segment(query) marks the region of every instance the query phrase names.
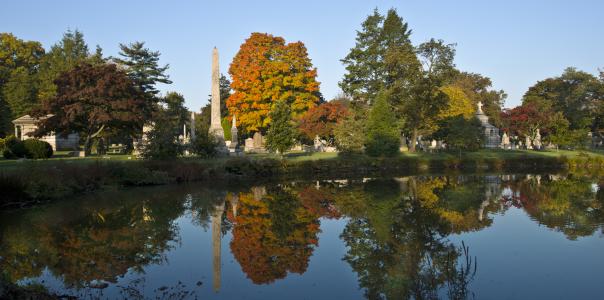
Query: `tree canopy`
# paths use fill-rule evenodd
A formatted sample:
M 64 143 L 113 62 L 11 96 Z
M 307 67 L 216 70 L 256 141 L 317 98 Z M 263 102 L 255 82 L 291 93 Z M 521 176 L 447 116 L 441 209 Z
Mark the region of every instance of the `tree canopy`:
M 362 29 L 357 34 L 355 47 L 352 48 L 345 58 L 341 60 L 345 67 L 347 72 L 339 85 L 345 93 L 353 98 L 353 100 L 367 103 L 371 103 L 381 89 L 387 87 L 389 74 L 385 62 L 388 50 L 395 48 L 409 48 L 411 31 L 408 27 L 408 25 L 397 13 L 395 9 L 391 9 L 387 12 L 386 16 L 382 16 L 376 8 L 372 14 L 368 16 L 362 24 Z
M 171 84 L 172 82 L 166 72 L 169 68 L 169 64 L 160 67 L 159 62 L 161 53 L 158 51 L 152 51 L 146 47 L 144 42 L 137 41 L 127 45 L 120 44 L 120 51 L 119 55 L 123 58 L 113 58 L 115 62 L 126 67 L 128 75 L 147 96 L 149 99 L 157 101 L 156 96 L 159 92 L 156 87 L 157 83 Z
M 345 103 L 341 101 L 332 101 L 323 103 L 308 110 L 299 120 L 299 130 L 310 140 L 314 139 L 317 136 L 333 144 L 334 140 L 334 129 L 338 122 L 340 121 L 348 115 L 348 109 Z
M 316 81 L 317 71 L 313 66 L 303 42 L 290 43 L 286 44 L 283 38 L 264 33 L 253 33 L 241 46 L 228 69 L 232 80 L 231 86 L 234 92 L 227 100 L 227 105 L 230 115 L 236 115 L 241 129 L 244 133 L 265 132 L 271 122 L 269 114 L 278 101 L 284 101 L 291 109 L 292 118 L 298 117 L 319 103 L 322 97 L 319 91 L 319 82 Z
M 83 63 L 70 70 L 61 74 L 54 82 L 57 87 L 56 97 L 44 100 L 41 107 L 34 112 L 34 116 L 40 118 L 39 127 L 35 132 L 35 136 L 42 136 L 52 132 L 63 135 L 78 131 L 85 136 L 85 151 L 89 154 L 91 140 L 106 130 L 118 131 L 134 134 L 140 131 L 144 122 L 148 119 L 153 108 L 145 100 L 145 95 L 137 89 L 134 82 L 114 64 L 94 65 Z

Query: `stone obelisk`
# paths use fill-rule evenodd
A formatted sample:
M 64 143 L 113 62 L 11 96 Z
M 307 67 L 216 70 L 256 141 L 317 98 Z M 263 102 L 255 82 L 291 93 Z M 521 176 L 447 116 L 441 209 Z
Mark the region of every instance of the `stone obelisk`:
M 214 47 L 212 55 L 212 75 L 211 98 L 211 122 L 209 130 L 210 134 L 214 135 L 218 143 L 219 152 L 227 152 L 226 146 L 224 138 L 224 131 L 221 124 L 220 99 L 220 94 L 219 81 L 220 77 L 219 64 L 219 60 L 218 51 L 216 47 Z
M 212 237 L 213 259 L 213 287 L 215 292 L 218 292 L 220 290 L 221 282 L 221 237 L 222 233 L 221 229 L 222 217 L 224 210 L 224 202 L 222 202 L 214 207 L 214 211 L 211 216 L 212 230 Z

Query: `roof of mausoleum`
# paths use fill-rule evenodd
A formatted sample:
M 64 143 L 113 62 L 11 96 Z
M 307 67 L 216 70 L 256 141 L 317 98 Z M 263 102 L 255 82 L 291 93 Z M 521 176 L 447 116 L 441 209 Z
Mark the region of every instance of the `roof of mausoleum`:
M 33 117 L 28 114 L 23 116 L 22 116 L 12 121 L 13 124 L 18 125 L 35 125 L 35 124 L 39 119 Z M 44 117 L 40 119 L 45 119 L 53 116 L 54 115 L 50 114 L 45 117 Z

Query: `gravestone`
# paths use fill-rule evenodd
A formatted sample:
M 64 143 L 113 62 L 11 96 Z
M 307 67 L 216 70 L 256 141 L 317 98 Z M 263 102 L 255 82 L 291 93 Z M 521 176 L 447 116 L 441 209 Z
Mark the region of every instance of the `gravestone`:
M 264 138 L 261 133 L 257 132 L 253 134 L 253 147 L 258 150 L 264 148 Z
M 248 152 L 253 151 L 254 147 L 254 142 L 252 138 L 246 138 L 244 142 L 244 151 Z
M 507 136 L 507 132 L 504 132 L 502 137 L 501 146 L 504 149 L 509 149 L 510 147 L 510 140 L 508 134 Z
M 527 150 L 533 149 L 532 148 L 532 144 L 529 136 L 527 135 L 525 138 L 525 145 Z

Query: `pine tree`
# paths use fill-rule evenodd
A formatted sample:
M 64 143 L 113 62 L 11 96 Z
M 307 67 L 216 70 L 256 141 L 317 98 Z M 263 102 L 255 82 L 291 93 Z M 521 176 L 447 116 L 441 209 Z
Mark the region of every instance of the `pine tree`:
M 293 146 L 297 135 L 294 125 L 292 124 L 291 111 L 288 104 L 282 100 L 278 100 L 268 117 L 272 120 L 266 138 L 266 148 L 272 152 L 277 152 L 282 155 L 287 150 Z
M 157 102 L 158 100 L 156 96 L 159 92 L 155 86 L 158 83 L 171 84 L 172 82 L 165 73 L 169 67 L 169 63 L 160 68 L 159 61 L 161 53 L 158 51 L 152 51 L 144 47 L 145 42 L 138 42 L 138 41 L 128 45 L 120 44 L 121 52 L 118 54 L 124 58 L 114 58 L 114 61 L 122 65 L 127 67 L 127 72 L 130 78 L 139 86 L 140 90 L 146 94 L 150 100 Z
M 375 9 L 372 15 L 368 16 L 366 20 L 362 23 L 362 30 L 357 32 L 356 45 L 345 58 L 341 60 L 346 67 L 347 73 L 339 84 L 343 91 L 350 96 L 356 101 L 370 103 L 387 82 L 387 72 L 384 63 L 385 57 L 388 49 L 395 47 L 400 47 L 406 45 L 411 46 L 409 38 L 411 33 L 406 22 L 398 15 L 394 9 L 390 9 L 385 18 Z
M 368 155 L 373 156 L 391 156 L 395 155 L 399 152 L 400 138 L 400 132 L 398 128 L 396 118 L 391 106 L 388 104 L 386 92 L 380 92 L 375 100 L 367 121 L 367 138 L 365 144 L 365 150 Z
M 40 68 L 39 75 L 40 85 L 38 93 L 40 100 L 48 99 L 54 96 L 57 88 L 53 81 L 62 73 L 69 71 L 79 64 L 87 60 L 90 55 L 88 47 L 84 39 L 83 33 L 77 30 L 74 31 L 68 30 L 63 36 L 62 40 L 51 47 L 51 50 L 43 57 Z

